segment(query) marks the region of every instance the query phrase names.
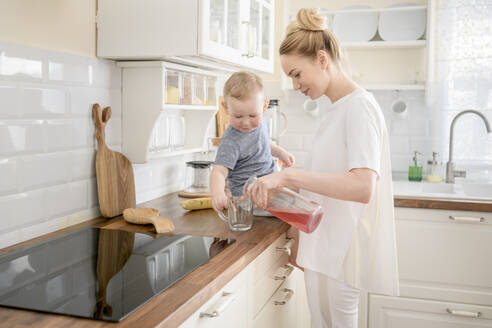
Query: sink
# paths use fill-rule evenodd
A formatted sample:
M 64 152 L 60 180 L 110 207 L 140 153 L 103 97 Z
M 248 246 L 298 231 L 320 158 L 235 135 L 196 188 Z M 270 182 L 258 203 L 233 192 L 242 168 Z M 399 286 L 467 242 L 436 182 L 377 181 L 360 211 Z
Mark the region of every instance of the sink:
M 441 183 L 429 183 L 423 182 L 422 185 L 422 191 L 425 193 L 437 193 L 454 194 L 455 192 L 454 186 L 453 184 Z
M 473 197 L 487 198 L 492 199 L 492 184 L 479 184 L 464 183 L 462 186 L 464 194 L 468 196 Z

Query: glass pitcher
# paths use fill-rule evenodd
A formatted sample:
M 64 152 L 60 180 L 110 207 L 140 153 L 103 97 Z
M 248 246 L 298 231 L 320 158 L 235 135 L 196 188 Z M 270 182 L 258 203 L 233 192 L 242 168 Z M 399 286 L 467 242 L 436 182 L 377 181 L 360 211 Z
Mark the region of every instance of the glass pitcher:
M 323 210 L 320 204 L 310 200 L 296 192 L 284 187 L 284 188 L 273 189 L 269 190 L 267 205 L 265 209 L 276 217 L 306 233 L 311 233 L 317 228 L 323 215 Z M 244 193 L 246 193 L 247 189 L 256 179 L 256 177 L 252 176 L 247 181 L 243 188 Z

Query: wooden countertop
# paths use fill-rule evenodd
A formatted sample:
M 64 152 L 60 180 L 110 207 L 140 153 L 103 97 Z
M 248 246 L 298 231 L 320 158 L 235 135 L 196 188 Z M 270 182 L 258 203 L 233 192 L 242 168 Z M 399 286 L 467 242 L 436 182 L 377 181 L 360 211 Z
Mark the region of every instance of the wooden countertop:
M 489 202 L 485 201 L 465 200 L 447 199 L 432 199 L 428 198 L 408 197 L 396 196 L 394 199 L 394 207 L 405 207 L 414 208 L 433 209 L 454 210 L 467 211 L 492 212 L 492 201 Z
M 76 328 L 89 327 L 152 327 L 176 327 L 184 321 L 250 263 L 282 234 L 288 230 L 289 225 L 280 220 L 273 218 L 256 217 L 252 229 L 245 232 L 236 232 L 230 231 L 228 225 L 217 217 L 213 210 L 185 211 L 179 205 L 179 201 L 184 200 L 174 193 L 139 205 L 142 207 L 153 207 L 161 210 L 161 216 L 171 219 L 176 227 L 175 234 L 189 234 L 228 238 L 232 238 L 237 241 L 231 245 L 168 289 L 157 296 L 119 323 L 115 323 L 23 310 L 4 308 L 0 308 L 0 327 L 72 327 Z M 109 220 L 100 218 L 68 228 L 1 250 L 0 254 L 7 252 L 16 248 L 72 230 L 89 225 L 112 229 L 126 230 L 135 232 L 154 233 L 152 225 L 142 226 L 129 224 L 120 217 Z

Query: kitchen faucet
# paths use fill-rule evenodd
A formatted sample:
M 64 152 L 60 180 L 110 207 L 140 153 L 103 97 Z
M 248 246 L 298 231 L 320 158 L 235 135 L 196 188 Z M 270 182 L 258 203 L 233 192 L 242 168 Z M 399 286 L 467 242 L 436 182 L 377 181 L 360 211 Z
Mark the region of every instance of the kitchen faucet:
M 474 110 L 464 110 L 456 115 L 453 119 L 451 123 L 450 130 L 449 153 L 449 157 L 448 161 L 446 165 L 446 183 L 455 183 L 455 177 L 466 177 L 466 171 L 463 170 L 461 171 L 454 170 L 453 155 L 453 144 L 454 130 L 454 126 L 458 118 L 464 114 L 468 113 L 472 113 L 477 115 L 483 119 L 487 132 L 490 133 L 492 132 L 490 125 L 487 119 L 483 114 L 478 111 Z

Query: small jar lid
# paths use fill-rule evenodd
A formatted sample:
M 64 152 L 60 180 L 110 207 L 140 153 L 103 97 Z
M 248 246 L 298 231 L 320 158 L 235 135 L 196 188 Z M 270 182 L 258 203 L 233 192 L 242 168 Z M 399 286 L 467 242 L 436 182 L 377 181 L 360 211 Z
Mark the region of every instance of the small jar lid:
M 270 98 L 268 107 L 277 106 L 278 106 L 278 99 L 271 99 Z
M 186 165 L 191 167 L 194 168 L 206 168 L 210 167 L 213 163 L 212 161 L 188 161 L 190 162 L 186 162 Z

